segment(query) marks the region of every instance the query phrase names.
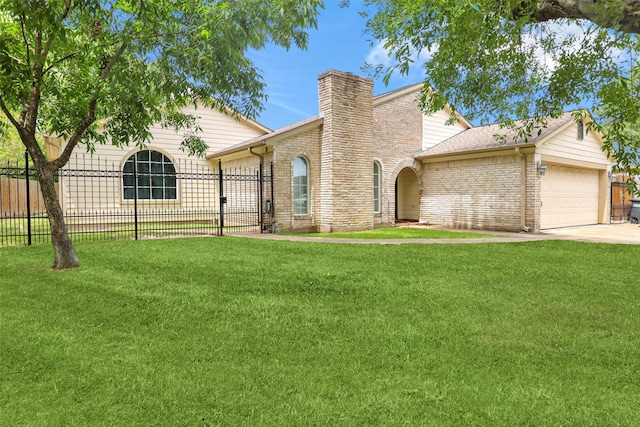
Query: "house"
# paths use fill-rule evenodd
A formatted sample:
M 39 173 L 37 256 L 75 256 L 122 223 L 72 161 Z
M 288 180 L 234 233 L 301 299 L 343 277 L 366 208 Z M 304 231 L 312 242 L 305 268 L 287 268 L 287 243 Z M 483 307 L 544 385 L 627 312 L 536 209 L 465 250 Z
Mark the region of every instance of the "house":
M 82 145 L 77 147 L 63 170 L 58 184 L 61 206 L 67 217 L 72 218 L 74 224 L 103 224 L 126 223 L 132 221 L 134 205 L 137 210 L 146 212 L 149 221 L 165 220 L 170 221 L 187 220 L 180 212 L 188 212 L 188 221 L 210 219 L 212 193 L 216 190 L 211 180 L 202 180 L 197 177 L 211 175 L 214 166 L 204 158 L 189 157 L 180 148 L 183 135 L 174 130 L 156 125 L 151 130 L 152 138 L 144 149 L 134 146 L 96 145 L 94 154 L 87 153 Z M 252 120 L 242 117 L 238 119 L 216 109 L 189 106 L 183 109 L 184 112 L 196 116 L 198 126 L 203 130 L 200 135 L 208 146 L 208 153 L 221 150 L 225 147 L 271 132 L 268 128 Z M 56 158 L 67 142 L 61 138 L 45 137 L 48 158 Z M 180 179 L 183 177 L 196 177 L 192 179 Z M 134 180 L 134 165 L 136 175 L 138 179 Z
M 430 116 L 423 115 L 415 102 L 423 87 L 420 83 L 373 98 L 372 80 L 332 70 L 319 77 L 319 116 L 252 139 L 208 155 L 208 159 L 218 159 L 229 166 L 235 162 L 260 161 L 273 162 L 275 189 L 274 215 L 278 230 L 327 232 L 369 229 L 378 226 L 392 226 L 398 219 L 461 228 L 518 231 L 537 231 L 550 228 L 603 223 L 608 222 L 610 160 L 602 150 L 602 137 L 594 132 L 587 132 L 583 123 L 575 121 L 570 112 L 549 121 L 539 134 L 526 141 L 495 125 L 474 127 L 459 114 L 453 125 L 446 125 L 451 111 L 442 111 Z M 504 140 L 493 137 L 505 132 Z
M 318 78 L 319 115 L 274 131 L 248 119 L 237 120 L 213 110 L 192 110 L 199 117 L 203 137 L 210 147 L 204 159 L 193 160 L 205 168 L 255 168 L 270 164 L 272 169 L 270 181 L 271 193 L 268 203 L 260 203 L 261 209 L 268 210 L 277 231 L 306 231 L 335 232 L 392 226 L 399 220 L 466 228 L 515 231 L 537 231 L 549 228 L 608 222 L 610 161 L 601 149 L 603 139 L 596 133 L 588 131 L 568 113 L 551 121 L 533 137 L 525 141 L 496 126 L 475 127 L 459 114 L 450 126 L 451 111 L 444 110 L 430 116 L 423 115 L 415 102 L 424 85 L 418 84 L 373 97 L 373 80 L 331 69 Z M 156 128 L 146 150 L 98 146 L 95 154 L 123 173 L 116 186 L 112 184 L 109 210 L 125 209 L 136 201 L 150 206 L 162 200 L 164 208 L 185 208 L 198 203 L 197 198 L 174 179 L 188 168 L 184 154 L 178 149 L 181 137 L 171 130 Z M 62 203 L 68 208 L 80 203 L 82 183 L 66 183 L 60 187 Z M 130 172 L 134 166 L 167 172 L 165 179 L 142 181 L 134 188 Z M 52 153 L 64 145 L 64 141 L 52 141 Z M 503 142 L 493 135 L 506 132 Z M 70 163 L 79 165 L 80 152 Z

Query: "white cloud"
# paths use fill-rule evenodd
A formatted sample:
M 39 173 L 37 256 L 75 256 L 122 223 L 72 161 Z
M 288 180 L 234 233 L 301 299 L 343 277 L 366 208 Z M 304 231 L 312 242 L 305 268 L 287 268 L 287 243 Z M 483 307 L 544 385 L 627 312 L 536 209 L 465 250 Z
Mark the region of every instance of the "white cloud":
M 572 54 L 579 52 L 585 46 L 593 45 L 597 36 L 596 32 L 591 31 L 594 27 L 592 24 L 579 21 L 563 21 L 545 22 L 524 36 L 524 47 L 532 49 L 534 57 L 537 63 L 541 65 L 549 72 L 553 72 L 558 66 L 558 56 L 563 53 Z M 611 47 L 608 55 L 612 58 L 617 58 L 617 62 L 620 64 L 625 61 L 623 52 L 619 49 L 615 47 Z M 542 44 L 545 42 L 552 42 L 554 46 L 561 47 L 557 51 L 546 52 Z
M 367 63 L 374 65 L 382 65 L 386 67 L 392 65 L 395 61 L 390 55 L 389 50 L 385 48 L 386 40 L 381 40 L 371 48 L 365 59 Z M 413 53 L 410 58 L 417 64 L 421 64 L 429 60 L 437 50 L 439 46 L 435 45 L 430 49 L 425 47 L 418 52 Z
M 410 67 L 408 75 L 404 76 L 397 69 L 393 71 L 391 79 L 398 83 L 411 84 L 424 80 L 423 64 L 432 58 L 433 54 L 437 51 L 437 44 L 430 49 L 424 48 L 420 52 L 415 52 L 409 57 L 413 61 Z M 381 40 L 370 49 L 365 59 L 366 63 L 374 67 L 381 66 L 386 70 L 396 64 L 395 58 L 392 57 L 389 51 L 385 46 L 386 40 Z
M 366 63 L 376 66 L 377 65 L 382 65 L 386 67 L 390 66 L 393 62 L 390 56 L 389 51 L 383 46 L 387 41 L 382 40 L 372 47 L 367 55 L 365 59 Z

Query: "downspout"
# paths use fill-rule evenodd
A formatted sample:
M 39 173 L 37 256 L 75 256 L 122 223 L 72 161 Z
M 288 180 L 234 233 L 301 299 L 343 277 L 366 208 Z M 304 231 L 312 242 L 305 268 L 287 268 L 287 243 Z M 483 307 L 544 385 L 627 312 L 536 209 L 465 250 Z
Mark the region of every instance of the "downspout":
M 263 154 L 253 152 L 252 149 L 257 147 L 249 147 L 248 150 L 250 153 L 254 155 L 259 157 L 260 158 L 260 162 L 262 165 L 263 161 Z
M 520 184 L 521 198 L 521 216 L 521 229 L 526 232 L 530 232 L 530 227 L 526 226 L 526 164 L 526 160 L 525 155 L 521 152 L 519 147 L 515 147 L 515 152 L 521 160 Z

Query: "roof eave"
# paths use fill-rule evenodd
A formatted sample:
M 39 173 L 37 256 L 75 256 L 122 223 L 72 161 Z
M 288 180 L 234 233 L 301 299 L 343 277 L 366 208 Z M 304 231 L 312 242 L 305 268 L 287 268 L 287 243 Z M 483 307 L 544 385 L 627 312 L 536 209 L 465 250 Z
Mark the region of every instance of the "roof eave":
M 434 159 L 444 157 L 462 156 L 465 155 L 487 153 L 503 151 L 515 151 L 516 148 L 535 148 L 537 144 L 533 143 L 528 143 L 524 144 L 502 145 L 504 146 L 486 148 L 471 150 L 455 151 L 443 153 L 431 154 L 417 154 L 413 157 L 418 160 Z
M 272 134 L 268 134 L 257 138 L 252 139 L 242 144 L 219 151 L 206 156 L 206 160 L 216 159 L 245 151 L 262 146 L 271 146 L 285 139 L 289 138 L 316 127 L 322 124 L 324 120 L 324 117 L 319 117 L 314 120 L 310 121 L 299 126 L 280 133 L 276 130 Z

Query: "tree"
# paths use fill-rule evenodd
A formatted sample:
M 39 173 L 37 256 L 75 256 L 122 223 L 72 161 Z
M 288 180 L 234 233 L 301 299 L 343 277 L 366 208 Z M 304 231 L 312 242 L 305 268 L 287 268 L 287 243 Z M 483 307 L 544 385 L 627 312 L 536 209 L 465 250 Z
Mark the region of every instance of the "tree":
M 605 148 L 621 168 L 632 174 L 640 175 L 640 141 L 637 130 L 640 124 L 640 2 L 636 0 L 495 0 L 438 0 L 426 2 L 411 0 L 367 0 L 368 12 L 367 32 L 382 43 L 393 63 L 369 66 L 374 74 L 382 74 L 387 82 L 394 73 L 406 74 L 418 62 L 423 61 L 426 79 L 420 104 L 426 113 L 439 111 L 447 102 L 462 110 L 468 118 L 484 123 L 496 120 L 507 126 L 515 126 L 513 119 L 527 118 L 521 125 L 525 133 L 547 117 L 557 117 L 567 108 L 586 108 L 575 113 L 577 120 L 589 113 L 596 119 L 588 123 L 589 128 L 604 131 Z M 437 90 L 433 96 L 429 96 L 429 86 Z
M 54 185 L 54 173 L 67 163 L 73 149 L 83 143 L 90 152 L 97 143 L 132 144 L 143 146 L 150 136 L 149 127 L 157 122 L 186 132 L 182 147 L 190 154 L 203 154 L 207 147 L 197 133 L 195 118 L 181 113 L 181 108 L 189 103 L 226 110 L 252 117 L 260 110 L 265 97 L 260 72 L 244 53 L 249 49 L 260 49 L 270 42 L 288 48 L 293 45 L 305 49 L 307 42 L 307 29 L 315 27 L 318 10 L 323 7 L 322 0 L 254 0 L 250 1 L 160 0 L 0 0 L 0 108 L 15 129 L 34 162 L 48 214 L 55 256 L 54 269 L 79 267 L 79 261 L 70 239 Z M 58 158 L 49 162 L 36 140 L 38 133 L 65 137 L 67 145 Z
M 0 125 L 0 167 L 7 165 L 20 165 L 24 163 L 24 155 L 25 149 L 18 135 L 16 130 L 12 128 L 8 128 L 9 124 L 7 119 L 5 122 Z M 4 116 L 0 116 L 0 122 L 3 121 Z
M 0 114 L 0 166 L 12 166 L 23 167 L 25 164 L 25 148 L 18 134 L 16 129 L 12 127 L 10 123 L 4 114 Z M 45 150 L 45 144 L 43 139 L 38 134 L 37 139 L 42 150 Z M 33 162 L 30 161 L 30 167 L 33 167 Z

